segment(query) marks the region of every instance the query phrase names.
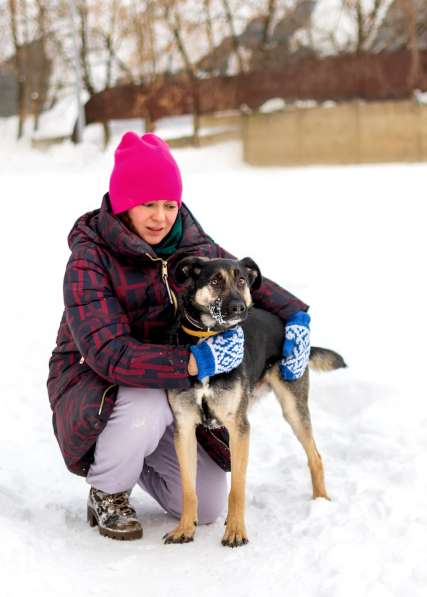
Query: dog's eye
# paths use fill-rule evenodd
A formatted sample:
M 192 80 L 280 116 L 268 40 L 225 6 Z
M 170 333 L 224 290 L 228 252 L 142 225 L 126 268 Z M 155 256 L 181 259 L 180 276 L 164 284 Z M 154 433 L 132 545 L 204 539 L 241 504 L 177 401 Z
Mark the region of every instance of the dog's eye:
M 210 285 L 216 287 L 222 282 L 222 277 L 219 275 L 217 275 L 217 276 L 210 280 Z
M 246 284 L 246 279 L 244 277 L 240 277 L 238 281 L 238 285 L 242 287 Z

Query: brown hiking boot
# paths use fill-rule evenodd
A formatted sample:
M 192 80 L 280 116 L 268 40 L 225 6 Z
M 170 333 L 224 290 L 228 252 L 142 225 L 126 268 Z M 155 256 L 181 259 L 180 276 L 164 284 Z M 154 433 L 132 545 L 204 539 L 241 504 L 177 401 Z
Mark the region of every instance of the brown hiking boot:
M 98 526 L 100 534 L 114 539 L 123 540 L 130 540 L 142 538 L 143 533 L 142 527 L 136 516 L 136 512 L 129 504 L 129 494 L 126 492 L 111 494 L 106 493 L 93 487 L 90 489 L 87 506 L 87 520 L 91 527 Z

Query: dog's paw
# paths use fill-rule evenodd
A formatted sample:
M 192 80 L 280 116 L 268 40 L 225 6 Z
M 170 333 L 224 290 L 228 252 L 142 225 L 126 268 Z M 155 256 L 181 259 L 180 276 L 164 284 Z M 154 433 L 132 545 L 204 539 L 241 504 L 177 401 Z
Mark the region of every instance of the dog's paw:
M 186 526 L 186 527 L 180 525 L 170 532 L 165 534 L 163 537 L 164 544 L 181 544 L 191 542 L 194 540 L 194 535 L 197 524 L 195 521 L 190 527 Z
M 331 502 L 332 500 L 326 492 L 327 491 L 319 491 L 321 492 L 315 491 L 314 490 L 312 499 L 314 500 L 323 498 L 324 499 Z
M 227 525 L 222 541 L 222 546 L 234 547 L 238 547 L 246 544 L 249 542 L 246 531 L 244 526 L 232 526 L 227 523 Z

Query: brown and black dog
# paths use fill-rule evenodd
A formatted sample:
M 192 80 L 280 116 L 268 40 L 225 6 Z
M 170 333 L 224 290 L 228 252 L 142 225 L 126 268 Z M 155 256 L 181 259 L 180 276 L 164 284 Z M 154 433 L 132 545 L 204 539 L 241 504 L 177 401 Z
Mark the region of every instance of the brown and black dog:
M 175 445 L 181 472 L 183 503 L 181 518 L 178 526 L 164 537 L 165 543 L 185 543 L 193 540 L 197 522 L 196 472 L 197 457 L 196 426 L 200 423 L 208 427 L 225 426 L 229 433 L 231 460 L 231 486 L 223 545 L 234 547 L 248 543 L 248 538 L 245 526 L 245 489 L 249 442 L 248 407 L 261 395 L 272 390 L 279 400 L 284 416 L 307 454 L 313 489 L 313 498 L 321 497 L 329 499 L 325 486 L 322 460 L 314 441 L 308 406 L 309 374 L 308 367 L 300 380 L 287 382 L 282 379 L 279 371 L 284 335 L 284 324 L 277 316 L 252 306 L 251 290 L 259 287 L 262 280 L 259 268 L 250 258 L 238 260 L 187 257 L 178 264 L 175 274 L 178 282 L 187 284 L 186 291 L 180 299 L 179 311 L 181 327 L 191 336 L 202 337 L 239 325 L 243 327 L 245 340 L 244 359 L 240 366 L 231 372 L 194 382 L 189 390 L 168 390 L 168 397 L 175 421 Z M 331 350 L 311 347 L 309 367 L 320 370 L 333 370 L 346 366 L 341 356 Z

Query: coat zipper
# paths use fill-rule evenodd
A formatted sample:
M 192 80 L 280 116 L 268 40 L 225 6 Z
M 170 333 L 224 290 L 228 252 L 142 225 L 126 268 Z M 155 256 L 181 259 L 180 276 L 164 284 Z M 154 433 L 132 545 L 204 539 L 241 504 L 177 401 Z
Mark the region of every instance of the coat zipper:
M 171 289 L 168 282 L 168 261 L 163 259 L 159 257 L 152 257 L 148 252 L 144 254 L 149 257 L 153 261 L 161 261 L 161 274 L 162 280 L 165 285 L 168 295 L 170 303 L 175 307 L 175 312 L 177 309 L 177 301 L 176 297 L 174 293 Z
M 98 412 L 99 417 L 100 416 L 102 412 L 103 407 L 105 398 L 108 391 L 117 385 L 118 384 L 113 384 L 109 386 L 108 386 L 104 392 L 102 396 L 101 402 L 100 405 Z
M 168 263 L 167 260 L 163 260 L 162 258 L 154 258 L 148 253 L 145 254 L 153 261 L 161 261 L 162 267 L 161 274 L 163 282 L 166 287 L 170 303 L 174 306 L 175 310 L 177 309 L 177 300 L 175 295 L 170 288 L 168 281 L 168 271 L 167 267 Z M 112 384 L 106 388 L 103 394 L 98 412 L 99 417 L 101 415 L 105 400 L 105 398 L 109 390 L 113 388 L 117 384 Z M 85 360 L 82 356 L 79 364 L 83 364 Z

